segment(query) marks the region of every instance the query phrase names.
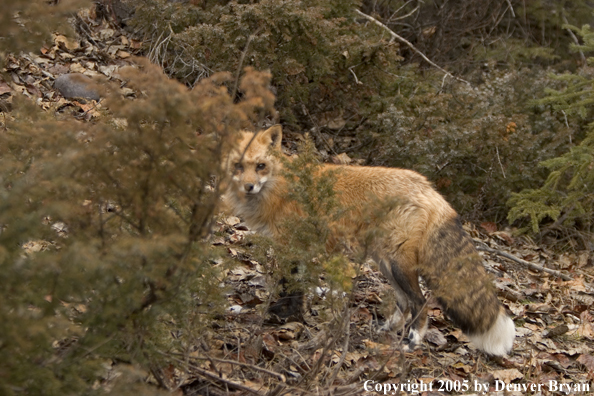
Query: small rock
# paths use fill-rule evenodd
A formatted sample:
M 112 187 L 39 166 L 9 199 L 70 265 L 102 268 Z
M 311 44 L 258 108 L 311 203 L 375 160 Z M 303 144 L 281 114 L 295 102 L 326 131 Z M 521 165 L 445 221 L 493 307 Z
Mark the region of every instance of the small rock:
M 93 80 L 83 74 L 75 73 L 70 73 L 59 76 L 55 81 L 54 86 L 65 98 L 73 99 L 71 98 L 82 98 L 92 100 L 99 101 L 100 97 L 97 91 L 92 88 Z

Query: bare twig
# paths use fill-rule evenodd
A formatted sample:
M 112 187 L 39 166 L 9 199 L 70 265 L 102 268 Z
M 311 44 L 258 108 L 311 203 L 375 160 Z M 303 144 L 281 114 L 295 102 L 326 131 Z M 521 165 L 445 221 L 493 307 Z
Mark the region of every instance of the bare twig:
M 578 38 L 570 28 L 566 26 L 565 28 L 568 32 L 577 46 L 581 45 L 580 44 Z M 580 57 L 584 65 L 588 64 L 587 63 L 587 60 L 582 50 L 579 50 Z M 569 23 L 565 15 L 563 15 L 563 20 L 565 25 L 569 25 Z
M 353 68 L 356 66 L 352 66 L 348 68 L 350 69 L 349 70 L 353 75 L 357 84 L 360 85 L 362 85 L 362 82 L 360 82 L 355 73 L 353 70 Z
M 237 382 L 222 378 L 222 377 L 193 365 L 191 369 L 200 375 L 208 378 L 212 381 L 221 383 L 233 389 L 238 389 L 252 394 L 259 395 L 263 394 L 259 391 L 251 388 Z
M 307 108 L 303 102 L 302 103 L 302 109 L 305 114 L 310 118 L 310 120 L 314 126 L 315 127 L 311 129 L 312 133 L 316 134 L 321 140 L 323 140 L 326 145 L 326 147 L 336 155 L 338 154 L 330 144 L 328 141 L 320 131 L 320 128 L 307 109 Z M 355 77 L 355 78 L 358 84 L 359 83 L 356 76 L 354 72 L 349 68 Z M 326 123 L 327 127 L 328 123 Z M 354 67 L 356 66 L 351 66 Z
M 215 358 L 213 357 L 190 357 L 190 359 L 214 361 L 220 363 L 225 363 L 239 366 L 247 368 L 252 370 L 261 372 L 275 377 L 284 383 L 286 381 L 286 377 L 282 374 L 266 369 L 261 367 L 246 363 L 244 363 L 232 360 Z
M 510 0 L 507 0 L 508 5 L 510 10 L 511 10 L 512 16 L 513 17 L 515 18 L 516 17 L 512 4 Z
M 406 3 L 393 13 L 392 14 L 388 20 L 388 23 L 394 23 L 395 21 L 404 19 L 410 16 L 416 12 L 420 7 L 420 5 L 417 5 L 412 11 L 405 15 L 397 17 L 395 17 L 396 13 L 397 13 L 407 5 L 411 2 L 407 1 Z
M 561 110 L 561 111 L 564 116 L 565 124 L 569 131 L 570 131 L 569 136 L 569 144 L 572 145 L 572 136 L 570 127 L 569 127 L 567 115 L 565 111 L 563 110 Z
M 500 157 L 497 145 L 496 147 L 496 153 L 497 157 L 504 179 L 506 179 L 505 171 L 504 170 Z
M 350 320 L 351 312 L 347 307 L 346 316 L 347 314 L 349 319 L 345 321 L 346 332 L 345 330 L 345 339 L 344 343 L 342 347 L 342 353 L 338 363 L 336 365 L 335 370 L 332 376 L 328 382 L 331 387 L 338 375 L 346 358 L 348 351 L 349 342 L 350 336 Z
M 262 29 L 262 27 L 260 27 L 252 34 L 248 36 L 246 44 L 240 58 L 239 63 L 237 69 L 236 77 L 232 94 L 231 98 L 235 99 L 237 92 L 241 71 L 245 56 L 248 50 L 250 44 L 253 39 Z
M 453 75 L 432 61 L 424 54 L 419 50 L 410 42 L 404 38 L 397 34 L 388 27 L 381 22 L 374 18 L 364 13 L 359 10 L 355 9 L 356 13 L 374 23 L 378 26 L 387 31 L 392 37 L 405 44 L 415 52 L 419 55 L 432 66 L 436 68 L 450 77 L 470 85 L 468 81 Z
M 161 32 L 159 36 L 156 41 L 156 44 L 151 46 L 148 56 L 149 60 L 153 63 L 158 64 L 162 67 L 164 67 L 164 63 L 168 46 L 171 40 L 174 33 L 170 25 L 169 28 L 169 33 L 166 37 L 162 38 L 165 32 Z
M 560 271 L 550 269 L 538 264 L 533 263 L 519 258 L 509 253 L 487 247 L 487 246 L 482 245 L 477 247 L 477 250 L 491 253 L 496 254 L 526 266 L 530 268 L 541 272 L 545 272 L 559 277 L 564 280 L 572 282 L 573 278 L 569 276 L 564 274 Z
M 207 370 L 201 368 L 194 364 L 190 363 L 189 366 L 191 367 L 192 371 L 202 376 L 207 378 L 213 382 L 217 382 L 222 385 L 229 388 L 242 390 L 242 391 L 257 395 L 263 395 L 260 391 L 248 387 L 240 383 L 223 378 L 220 376 Z M 188 362 L 184 360 L 177 358 L 169 353 L 160 352 L 161 354 L 170 358 L 184 365 L 188 364 Z M 233 361 L 227 362 L 234 364 L 238 362 Z

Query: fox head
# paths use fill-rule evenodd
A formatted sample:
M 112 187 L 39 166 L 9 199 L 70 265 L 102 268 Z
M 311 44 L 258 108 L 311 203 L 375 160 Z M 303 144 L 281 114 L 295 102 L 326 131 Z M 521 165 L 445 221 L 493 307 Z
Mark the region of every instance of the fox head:
M 237 146 L 230 154 L 228 160 L 228 164 L 231 174 L 231 187 L 238 196 L 247 198 L 261 196 L 267 190 L 276 183 L 276 178 L 281 166 L 280 161 L 275 157 L 275 153 L 281 153 L 282 127 L 277 125 L 263 131 L 256 133 L 242 132 Z

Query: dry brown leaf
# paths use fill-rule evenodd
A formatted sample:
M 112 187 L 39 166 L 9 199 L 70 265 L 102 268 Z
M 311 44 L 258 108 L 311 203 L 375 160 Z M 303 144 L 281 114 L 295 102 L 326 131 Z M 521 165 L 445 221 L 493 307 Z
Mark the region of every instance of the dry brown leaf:
M 513 369 L 495 370 L 493 371 L 493 375 L 495 379 L 502 381 L 507 384 L 511 383 L 513 380 L 520 379 L 524 378 L 524 375 L 518 370 L 514 368 Z
M 351 321 L 354 322 L 368 322 L 373 319 L 373 316 L 367 308 L 363 307 L 359 307 L 352 313 L 351 317 Z
M 12 90 L 9 85 L 3 82 L 0 82 L 0 95 L 2 95 L 6 93 L 10 93 Z
M 594 373 L 594 356 L 593 356 L 589 354 L 582 354 L 577 358 L 577 362 L 581 363 L 582 365 L 586 366 L 586 367 L 590 373 Z
M 498 231 L 493 233 L 493 236 L 497 237 L 504 241 L 507 245 L 513 245 L 514 241 L 514 240 L 510 233 L 509 233 L 505 231 Z
M 229 236 L 229 240 L 230 242 L 235 244 L 240 242 L 244 239 L 244 235 L 239 233 L 234 233 Z
M 361 353 L 362 352 L 347 352 L 345 358 L 345 362 L 349 367 L 353 364 L 357 364 L 360 360 L 367 357 L 369 355 L 365 352 Z
M 579 326 L 576 332 L 579 336 L 593 340 L 594 338 L 594 334 L 593 319 L 591 314 L 587 311 L 583 311 L 580 316 L 581 321 Z
M 62 35 L 57 35 L 54 37 L 54 41 L 55 45 L 60 46 L 70 51 L 72 51 L 76 50 L 80 48 L 80 45 L 78 41 L 70 39 Z
M 238 217 L 234 216 L 229 216 L 224 219 L 224 223 L 230 226 L 233 226 L 240 223 L 241 221 Z
M 560 353 L 553 355 L 556 361 L 565 369 L 566 369 L 573 364 L 573 362 L 567 355 Z
M 493 222 L 483 222 L 479 225 L 489 234 L 491 234 L 497 231 L 497 225 Z
M 88 70 L 80 64 L 78 63 L 72 63 L 70 66 L 70 71 L 74 73 L 83 73 Z
M 215 246 L 219 245 L 223 245 L 225 244 L 225 240 L 224 237 L 214 237 L 212 240 L 211 244 Z
M 298 322 L 290 322 L 282 326 L 273 332 L 279 339 L 284 340 L 292 340 L 297 338 L 301 333 L 304 327 L 304 325 Z
M 563 285 L 568 287 L 573 291 L 587 292 L 586 291 L 586 289 L 583 278 L 575 278 L 574 280 L 565 282 L 564 281 Z
M 342 153 L 331 157 L 333 163 L 336 164 L 342 164 L 344 165 L 349 164 L 353 161 L 352 160 L 346 153 Z
M 474 371 L 474 368 L 471 366 L 467 364 L 460 362 L 458 362 L 450 366 L 465 373 L 470 373 Z
M 572 266 L 575 261 L 575 257 L 572 256 L 574 255 L 567 254 L 563 254 L 558 257 L 557 262 L 558 265 L 560 269 L 566 269 Z
M 89 104 L 81 103 L 77 101 L 72 101 L 72 103 L 80 107 L 84 112 L 88 112 L 94 108 L 96 106 L 93 104 Z
M 109 39 L 110 38 L 114 36 L 116 32 L 112 29 L 111 28 L 107 28 L 99 31 L 99 37 L 103 40 Z
M 381 352 L 385 354 L 387 352 L 389 353 L 393 351 L 392 345 L 388 344 L 383 344 L 371 341 L 372 340 L 367 339 L 362 341 L 364 342 L 363 343 L 368 350 Z

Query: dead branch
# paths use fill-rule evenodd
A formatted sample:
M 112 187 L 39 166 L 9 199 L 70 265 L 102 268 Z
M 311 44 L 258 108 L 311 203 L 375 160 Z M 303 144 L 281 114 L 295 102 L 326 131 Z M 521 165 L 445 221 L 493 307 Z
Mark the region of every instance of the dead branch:
M 286 377 L 282 374 L 254 365 L 226 359 L 220 359 L 212 357 L 190 357 L 190 359 L 201 360 L 206 360 L 235 365 L 264 373 L 277 378 L 278 379 L 283 382 L 286 382 Z
M 541 265 L 530 262 L 519 258 L 509 253 L 505 252 L 482 245 L 477 247 L 477 250 L 492 253 L 506 258 L 540 272 L 545 272 L 556 276 L 566 281 L 571 281 L 574 279 L 569 276 L 564 274 L 560 271 L 555 270 L 547 268 Z
M 569 23 L 565 15 L 563 15 L 563 19 L 565 26 L 564 25 L 565 30 L 569 33 L 573 40 L 576 45 L 577 46 L 581 45 L 580 44 L 578 39 L 574 33 L 569 26 Z M 583 63 L 583 65 L 587 65 L 587 60 L 582 50 L 580 49 L 579 51 L 580 57 Z
M 350 337 L 350 321 L 351 320 L 346 320 L 345 323 L 346 330 L 345 333 L 345 338 L 344 343 L 342 347 L 342 352 L 339 361 L 336 365 L 334 372 L 328 382 L 329 385 L 332 385 L 336 379 L 345 360 L 348 352 L 349 341 Z M 345 314 L 349 316 L 347 317 L 350 319 L 351 313 L 347 307 Z
M 194 372 L 202 376 L 207 378 L 211 381 L 228 386 L 229 388 L 241 390 L 248 393 L 257 395 L 261 395 L 263 394 L 259 391 L 251 388 L 237 382 L 225 379 L 216 374 L 206 370 L 200 368 L 194 365 L 190 366 Z
M 243 63 L 251 42 L 259 33 L 263 29 L 260 27 L 252 34 L 248 36 L 244 49 L 242 52 L 237 69 L 236 77 L 232 94 L 231 99 L 235 100 L 239 84 L 239 80 Z
M 392 37 L 405 44 L 415 52 L 419 55 L 432 66 L 436 68 L 450 77 L 470 85 L 468 81 L 453 75 L 432 61 L 424 54 L 419 50 L 410 42 L 404 38 L 397 34 L 387 26 L 381 22 L 374 18 L 364 13 L 357 9 L 354 9 L 356 13 L 374 23 L 378 26 L 387 31 Z

